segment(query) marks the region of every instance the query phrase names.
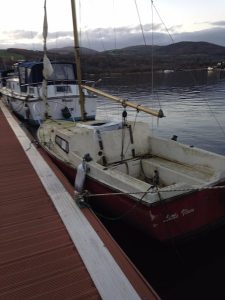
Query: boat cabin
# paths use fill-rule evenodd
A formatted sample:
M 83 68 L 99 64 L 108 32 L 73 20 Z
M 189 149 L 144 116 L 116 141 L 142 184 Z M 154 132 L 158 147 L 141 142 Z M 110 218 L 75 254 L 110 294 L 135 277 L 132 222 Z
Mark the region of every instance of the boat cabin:
M 22 92 L 26 92 L 28 86 L 36 86 L 41 83 L 42 83 L 43 79 L 43 62 L 38 62 L 32 61 L 34 62 L 23 62 L 18 64 L 18 70 L 19 80 Z M 48 85 L 60 83 L 64 83 L 68 84 L 75 83 L 76 79 L 76 69 L 75 64 L 66 62 L 51 62 L 52 68 L 53 68 L 53 72 L 51 76 L 49 77 L 48 81 Z M 62 91 L 65 92 L 67 91 Z

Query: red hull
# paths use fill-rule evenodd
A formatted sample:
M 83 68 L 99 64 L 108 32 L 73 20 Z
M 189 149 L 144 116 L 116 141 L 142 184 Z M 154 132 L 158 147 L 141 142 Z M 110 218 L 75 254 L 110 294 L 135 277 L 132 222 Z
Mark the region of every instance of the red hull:
M 169 201 L 157 202 L 156 204 L 149 206 L 137 202 L 126 195 L 109 196 L 90 198 L 90 202 L 92 201 L 103 209 L 116 217 L 119 216 L 123 216 L 123 219 L 138 228 L 146 232 L 152 237 L 158 240 L 165 241 L 174 238 L 180 238 L 189 235 L 193 235 L 200 231 L 202 231 L 209 227 L 225 220 L 225 189 L 211 189 L 190 193 Z M 85 188 L 93 194 L 102 194 L 115 192 L 115 190 L 90 178 L 87 178 Z M 74 182 L 75 176 L 75 170 L 70 167 L 65 165 L 60 161 L 54 158 L 52 158 L 67 177 Z M 225 186 L 225 181 L 220 184 Z

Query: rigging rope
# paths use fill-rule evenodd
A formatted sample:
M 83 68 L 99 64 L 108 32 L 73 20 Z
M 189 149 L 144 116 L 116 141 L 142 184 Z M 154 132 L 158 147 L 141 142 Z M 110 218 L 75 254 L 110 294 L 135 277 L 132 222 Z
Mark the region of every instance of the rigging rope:
M 139 11 L 138 6 L 136 0 L 134 0 L 138 16 L 139 21 L 142 34 L 142 35 L 144 42 L 145 46 L 147 46 L 147 45 L 144 33 L 143 26 L 141 20 Z
M 117 34 L 115 24 L 113 24 L 114 38 L 115 46 L 114 46 L 116 50 L 117 48 Z M 115 16 L 116 14 L 115 5 L 115 1 L 113 0 L 113 10 Z
M 154 36 L 153 32 L 154 20 L 153 5 L 153 0 L 152 2 L 151 8 L 152 18 L 152 33 L 151 31 L 152 35 L 151 33 L 152 42 L 152 46 L 151 63 L 152 72 L 151 74 L 152 78 L 151 79 L 152 95 L 153 97 L 154 87 L 154 74 L 153 69 L 154 71 L 153 67 L 154 69 L 154 55 L 153 57 L 154 52 L 153 48 L 154 42 Z
M 205 100 L 210 112 L 212 115 L 212 116 L 215 120 L 221 131 L 224 136 L 225 136 L 225 131 L 219 120 L 217 118 L 210 105 L 208 100 L 207 99 Z
M 135 126 L 137 121 L 137 117 L 139 112 L 140 111 L 136 110 L 136 114 L 133 126 L 133 128 L 131 128 L 132 132 L 134 133 Z M 130 145 L 131 145 L 131 140 L 129 140 L 129 142 L 124 153 L 124 158 L 126 155 L 128 150 Z
M 165 27 L 167 32 L 168 32 L 168 30 L 165 24 L 162 20 L 160 16 L 153 3 L 153 0 L 151 0 L 151 16 L 152 14 L 151 21 L 152 25 L 151 36 L 151 71 L 152 69 L 151 76 L 151 86 L 152 90 L 151 95 L 152 93 L 152 99 L 154 99 L 154 30 L 153 32 L 154 26 L 154 13 L 153 8 L 155 9 L 162 23 Z M 144 43 L 144 44 L 147 48 L 147 44 L 144 32 L 144 29 L 142 24 L 140 15 L 138 7 L 137 2 L 138 1 L 134 0 L 136 8 L 139 21 L 143 39 Z M 158 102 L 160 109 L 162 109 L 161 103 L 157 93 L 156 94 L 156 98 Z M 153 118 L 152 121 L 153 123 Z M 153 129 L 153 124 L 152 127 Z
M 169 31 L 169 30 L 166 25 L 165 23 L 161 17 L 153 2 L 153 0 L 151 0 L 151 4 L 152 6 L 155 10 L 162 24 L 164 25 L 165 29 L 169 36 L 172 42 L 173 44 L 174 42 L 174 40 L 172 36 Z
M 153 0 L 151 0 L 151 4 L 152 6 L 155 10 L 160 20 L 164 26 L 166 31 L 168 34 L 172 42 L 172 43 L 176 43 L 175 42 L 172 36 L 169 31 L 169 30 L 161 17 L 158 11 L 153 2 Z M 206 103 L 208 107 L 211 114 L 215 120 L 218 125 L 218 126 L 225 137 L 225 131 L 219 120 L 218 120 L 209 103 L 207 99 L 206 102 Z M 196 81 L 195 77 L 192 72 L 188 73 L 191 74 L 193 81 L 194 79 L 194 81 L 196 85 Z

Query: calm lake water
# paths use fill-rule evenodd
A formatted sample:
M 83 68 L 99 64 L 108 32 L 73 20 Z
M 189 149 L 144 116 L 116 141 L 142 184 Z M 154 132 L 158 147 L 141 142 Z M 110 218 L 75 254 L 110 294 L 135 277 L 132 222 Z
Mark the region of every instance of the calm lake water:
M 141 112 L 138 113 L 137 120 L 148 122 L 150 127 L 156 135 L 169 138 L 173 135 L 177 135 L 179 141 L 219 153 L 225 154 L 225 143 L 223 142 L 225 138 L 225 72 L 215 71 L 185 71 L 165 74 L 161 73 L 154 74 L 154 88 L 152 93 L 151 75 L 133 75 L 121 77 L 109 78 L 103 78 L 99 87 L 113 94 L 136 102 L 145 106 L 154 108 L 157 110 L 161 107 L 166 117 L 159 120 Z M 121 119 L 121 106 L 107 100 L 98 99 L 98 116 L 102 118 L 113 117 L 116 119 Z M 134 119 L 137 113 L 131 109 L 127 109 L 128 113 L 128 118 Z
M 215 71 L 211 72 L 203 71 L 186 71 L 163 74 L 154 74 L 154 92 L 152 93 L 151 75 L 130 76 L 110 78 L 104 78 L 98 87 L 111 93 L 149 107 L 162 108 L 166 117 L 158 120 L 139 112 L 137 116 L 135 111 L 128 110 L 128 118 L 146 121 L 155 134 L 169 138 L 175 134 L 181 142 L 225 155 L 225 72 Z M 105 225 L 122 248 L 158 293 L 162 299 L 221 299 L 225 299 L 225 227 L 215 230 L 184 244 L 176 244 L 172 242 L 166 245 L 152 240 L 134 229 L 127 226 L 121 221 L 114 222 L 102 219 Z M 107 100 L 98 99 L 98 116 L 102 118 L 110 118 L 121 119 L 121 108 Z

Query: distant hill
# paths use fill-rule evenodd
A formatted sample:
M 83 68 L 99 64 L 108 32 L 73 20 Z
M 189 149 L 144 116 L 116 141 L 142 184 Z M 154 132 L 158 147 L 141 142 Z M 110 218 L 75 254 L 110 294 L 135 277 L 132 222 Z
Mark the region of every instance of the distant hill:
M 57 53 L 65 55 L 72 54 L 74 54 L 74 47 L 72 46 L 68 46 L 70 47 L 56 48 L 49 49 L 49 52 L 53 53 Z M 80 50 L 81 54 L 88 55 L 92 55 L 98 53 L 98 51 L 91 49 L 83 47 L 80 47 Z
M 214 56 L 221 55 L 223 56 L 225 52 L 225 47 L 210 43 L 206 42 L 181 42 L 173 44 L 166 46 L 158 48 L 159 54 L 165 55 L 205 55 Z
M 95 54 L 95 57 L 87 57 L 84 62 L 94 69 L 94 64 L 96 68 L 102 66 L 106 72 L 114 71 L 112 72 L 146 72 L 151 71 L 152 61 L 152 53 L 153 55 L 153 66 L 155 70 L 172 69 L 181 69 L 204 68 L 215 65 L 221 61 L 225 61 L 225 47 L 205 42 L 181 42 L 163 46 L 141 45 L 128 47 L 121 49 L 115 49 Z M 94 74 L 97 71 L 93 71 Z
M 164 46 L 139 45 L 120 49 L 116 49 L 100 52 L 86 48 L 81 48 L 81 57 L 84 58 L 83 72 L 95 74 L 117 72 L 123 73 L 134 72 L 146 72 L 151 71 L 152 61 L 152 52 L 154 62 L 153 66 L 155 70 L 166 69 L 175 69 L 202 68 L 214 65 L 221 61 L 225 61 L 225 47 L 205 42 L 180 42 Z M 43 55 L 43 51 L 35 51 L 24 49 L 11 48 L 6 50 L 0 50 L 0 68 L 11 64 L 19 59 L 32 60 L 42 59 Z M 74 61 L 74 47 L 65 47 L 63 48 L 56 48 L 48 50 L 48 56 L 53 60 Z
M 156 55 L 164 55 L 162 56 L 169 55 L 175 56 L 180 55 L 201 55 L 199 54 L 206 55 L 224 55 L 225 47 L 206 42 L 178 42 L 180 43 L 176 43 L 164 46 L 153 46 L 153 50 Z M 148 55 L 150 54 L 152 50 L 152 46 L 150 45 L 144 46 L 146 45 L 141 45 L 139 46 L 134 46 L 123 48 L 124 49 L 113 50 L 107 51 L 110 52 L 119 53 L 123 54 L 138 55 Z

